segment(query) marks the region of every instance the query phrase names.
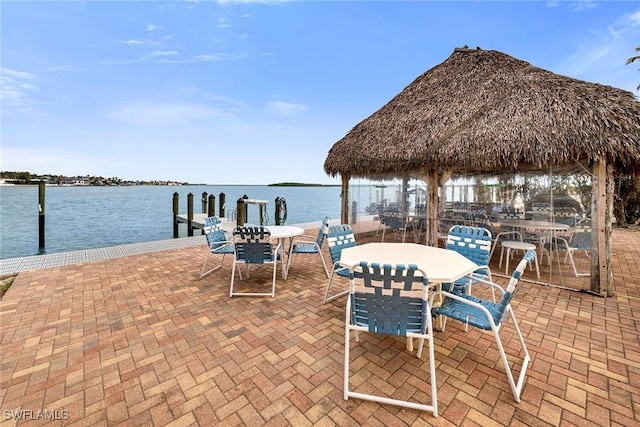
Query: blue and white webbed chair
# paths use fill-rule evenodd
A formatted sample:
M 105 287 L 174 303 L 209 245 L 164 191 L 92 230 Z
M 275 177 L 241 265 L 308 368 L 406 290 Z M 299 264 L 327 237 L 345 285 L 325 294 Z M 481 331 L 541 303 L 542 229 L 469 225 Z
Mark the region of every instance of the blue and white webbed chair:
M 382 240 L 384 243 L 384 240 L 387 228 L 390 228 L 393 232 L 396 240 L 400 240 L 400 236 L 403 243 L 405 242 L 407 228 L 402 217 L 400 216 L 385 216 L 385 223 L 386 227 L 383 229 Z
M 203 219 L 203 230 L 205 234 L 209 248 L 209 250 L 205 259 L 201 272 L 201 278 L 220 268 L 224 261 L 224 257 L 228 254 L 234 255 L 235 251 L 233 241 L 227 239 L 220 220 L 217 216 L 208 217 Z M 222 255 L 222 258 L 219 264 L 209 270 L 205 271 L 207 264 L 210 255 Z
M 437 391 L 434 350 L 432 317 L 429 309 L 428 296 L 429 281 L 425 273 L 415 265 L 395 265 L 363 262 L 349 270 L 350 278 L 350 287 L 346 305 L 345 329 L 344 400 L 352 397 L 432 412 L 434 417 L 438 417 L 437 402 Z M 355 339 L 359 342 L 359 332 L 365 332 L 419 339 L 419 347 L 416 355 L 420 359 L 425 338 L 428 340 L 428 349 L 431 396 L 431 404 L 418 403 L 414 401 L 400 400 L 362 392 L 349 390 L 350 362 L 350 345 L 351 331 L 355 331 Z
M 574 258 L 574 252 L 582 250 L 587 254 L 591 251 L 592 231 L 589 229 L 582 229 L 584 230 L 573 232 L 568 240 L 566 238 L 558 236 L 547 236 L 543 241 L 543 259 L 546 254 L 549 265 L 551 265 L 553 252 L 559 253 L 564 250 L 565 254 L 564 262 L 570 261 L 575 277 L 585 276 L 589 276 L 591 272 L 579 272 L 577 269 Z
M 483 227 L 477 227 L 458 225 L 454 225 L 449 230 L 446 242 L 446 249 L 456 251 L 478 265 L 478 269 L 474 271 L 471 275 L 461 278 L 452 284 L 442 283 L 442 290 L 458 293 L 470 293 L 472 285 L 476 279 L 485 279 L 492 280 L 489 264 L 492 244 L 492 239 L 491 232 L 487 229 Z
M 502 298 L 497 302 L 479 298 L 466 294 L 457 294 L 444 291 L 434 291 L 429 299 L 432 304 L 435 298 L 442 298 L 441 306 L 431 308 L 433 315 L 441 315 L 445 320 L 442 325 L 443 332 L 446 324 L 446 318 L 451 318 L 464 323 L 465 328 L 469 325 L 480 329 L 492 332 L 498 348 L 512 393 L 516 402 L 520 402 L 520 396 L 523 386 L 530 357 L 513 310 L 510 304 L 525 267 L 537 256 L 533 250 L 528 250 L 513 273 L 506 289 L 496 284 L 486 280 L 477 280 L 478 285 L 483 283 L 502 293 Z M 504 319 L 510 316 L 524 355 L 523 361 L 517 382 L 515 382 L 512 370 L 500 338 L 500 331 L 503 327 Z
M 354 232 L 348 224 L 339 224 L 341 225 L 329 226 L 326 239 L 328 244 L 330 254 L 332 263 L 332 267 L 322 303 L 326 303 L 348 293 L 348 288 L 329 297 L 329 292 L 331 287 L 334 275 L 337 275 L 345 278 L 349 277 L 349 266 L 344 266 L 340 264 L 341 251 L 345 248 L 356 246 L 356 242 Z
M 230 297 L 236 296 L 275 296 L 275 291 L 277 264 L 280 259 L 280 243 L 276 246 L 271 243 L 269 230 L 262 226 L 256 227 L 239 226 L 235 228 L 233 232 L 235 248 L 235 254 L 230 287 Z M 273 276 L 271 292 L 240 292 L 234 291 L 235 269 L 240 264 L 245 264 L 247 268 L 247 278 L 249 278 L 249 267 L 253 265 L 273 264 Z
M 325 217 L 321 224 L 317 237 L 307 235 L 303 235 L 294 237 L 289 247 L 288 256 L 285 270 L 287 277 L 292 260 L 294 254 L 303 254 L 310 255 L 318 254 L 322 262 L 327 278 L 329 278 L 329 273 L 322 252 L 322 248 L 329 226 L 329 217 Z

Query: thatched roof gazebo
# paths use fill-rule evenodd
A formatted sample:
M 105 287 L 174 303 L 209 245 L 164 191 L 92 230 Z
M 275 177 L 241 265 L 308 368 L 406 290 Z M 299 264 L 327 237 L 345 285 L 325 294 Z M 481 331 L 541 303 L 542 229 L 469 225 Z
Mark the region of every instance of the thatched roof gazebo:
M 376 112 L 358 124 L 331 148 L 324 164 L 325 172 L 332 176 L 341 175 L 343 182 L 342 221 L 348 222 L 348 180 L 353 177 L 379 178 L 409 175 L 427 180 L 429 191 L 427 243 L 437 245 L 437 213 L 438 187 L 450 176 L 499 174 L 507 172 L 523 172 L 553 169 L 572 168 L 578 163 L 593 170 L 593 194 L 598 214 L 593 215 L 594 242 L 591 290 L 606 295 L 612 287 L 611 270 L 607 255 L 610 251 L 613 191 L 613 171 L 620 173 L 640 170 L 640 103 L 631 92 L 604 85 L 582 81 L 553 73 L 497 51 L 461 48 L 455 50 L 444 62 L 425 72 Z

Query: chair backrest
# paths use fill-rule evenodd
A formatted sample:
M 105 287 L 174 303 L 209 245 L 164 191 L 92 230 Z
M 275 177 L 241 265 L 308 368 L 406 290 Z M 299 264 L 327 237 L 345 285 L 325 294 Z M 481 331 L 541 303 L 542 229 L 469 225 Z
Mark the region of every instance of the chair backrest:
M 259 264 L 273 260 L 273 248 L 270 239 L 270 234 L 269 230 L 262 226 L 257 227 L 239 226 L 234 229 L 233 234 L 237 260 L 243 260 L 247 263 Z
M 558 223 L 568 225 L 571 227 L 575 226 L 577 222 L 577 212 L 575 208 L 571 207 L 559 207 L 554 209 L 554 221 Z
M 329 226 L 327 236 L 327 240 L 332 261 L 334 263 L 340 260 L 341 251 L 344 248 L 356 246 L 355 236 L 350 226 L 346 224 L 339 224 L 341 225 Z
M 394 230 L 398 230 L 402 228 L 403 226 L 403 221 L 401 217 L 393 215 L 389 216 L 385 216 L 385 224 Z
M 532 219 L 536 221 L 550 221 L 552 216 L 551 207 L 550 203 L 533 203 L 531 208 L 532 212 Z
M 509 305 L 512 298 L 516 291 L 521 277 L 528 263 L 532 262 L 536 256 L 534 250 L 528 250 L 525 254 L 512 274 L 506 289 L 499 304 L 500 307 L 498 312 L 499 314 L 497 318 L 495 318 L 496 324 L 499 324 L 507 306 Z
M 317 245 L 321 248 L 328 231 L 329 223 L 329 217 L 327 216 L 326 215 L 322 221 L 316 240 Z
M 367 327 L 370 332 L 401 336 L 406 336 L 407 332 L 424 332 L 426 327 L 428 285 L 429 281 L 425 273 L 415 265 L 368 263 L 364 261 L 350 270 L 350 291 L 352 323 Z
M 208 243 L 210 247 L 215 248 L 216 244 L 226 243 L 227 239 L 220 220 L 217 216 L 213 216 L 204 218 L 203 223 L 203 229 Z
M 473 215 L 473 220 L 475 224 L 475 226 L 487 229 L 492 236 L 496 235 L 495 229 L 494 229 L 492 224 L 488 216 L 484 213 L 477 213 Z
M 589 231 L 577 231 L 572 234 L 570 238 L 569 245 L 571 248 L 575 248 L 579 250 L 590 250 L 591 248 L 592 237 L 592 233 L 589 229 Z
M 491 251 L 492 239 L 491 232 L 483 227 L 477 227 L 458 225 L 454 225 L 449 230 L 446 245 L 446 249 L 453 250 L 459 253 L 479 265 L 488 265 Z

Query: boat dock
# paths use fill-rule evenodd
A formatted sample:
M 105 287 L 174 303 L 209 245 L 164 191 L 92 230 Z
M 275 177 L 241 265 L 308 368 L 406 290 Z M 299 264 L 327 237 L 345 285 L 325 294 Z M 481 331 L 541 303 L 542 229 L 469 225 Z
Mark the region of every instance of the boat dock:
M 191 222 L 191 229 L 203 229 L 204 218 L 211 216 L 206 213 L 194 213 Z M 237 226 L 236 221 L 227 218 L 221 217 L 220 220 L 225 231 L 230 233 Z M 188 215 L 177 215 L 175 218 L 176 223 L 183 223 L 189 225 L 189 220 Z

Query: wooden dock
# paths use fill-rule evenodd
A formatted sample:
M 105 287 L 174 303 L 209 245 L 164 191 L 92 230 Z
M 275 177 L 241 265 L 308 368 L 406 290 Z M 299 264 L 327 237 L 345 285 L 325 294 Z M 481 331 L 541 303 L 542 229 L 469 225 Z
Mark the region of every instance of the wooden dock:
M 193 219 L 191 222 L 191 227 L 194 229 L 203 229 L 203 224 L 204 218 L 208 217 L 209 215 L 205 213 L 193 213 Z M 232 232 L 237 225 L 235 220 L 231 220 L 227 218 L 220 218 L 223 228 L 227 232 Z M 189 224 L 188 215 L 176 215 L 176 223 L 182 223 Z

